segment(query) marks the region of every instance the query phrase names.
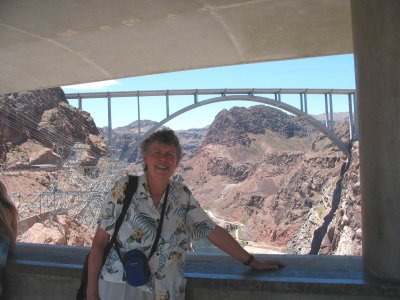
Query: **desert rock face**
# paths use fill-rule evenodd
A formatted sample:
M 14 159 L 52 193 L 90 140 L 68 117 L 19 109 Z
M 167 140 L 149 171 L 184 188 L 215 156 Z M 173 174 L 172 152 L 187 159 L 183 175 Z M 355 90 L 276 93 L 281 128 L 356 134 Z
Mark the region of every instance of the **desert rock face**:
M 23 168 L 27 166 L 46 163 L 53 164 L 60 162 L 62 156 L 70 154 L 70 148 L 76 143 L 88 144 L 87 159 L 86 165 L 95 165 L 100 157 L 106 153 L 106 143 L 102 139 L 96 126 L 90 114 L 68 105 L 64 93 L 61 88 L 53 88 L 28 92 L 5 95 L 0 95 L 1 151 L 0 151 L 3 167 L 12 168 Z
M 139 152 L 136 145 L 139 135 L 139 122 L 136 121 L 123 127 L 114 128 L 111 133 L 111 143 L 120 151 L 119 155 L 120 159 L 126 160 L 129 162 L 135 162 L 139 156 Z M 141 120 L 140 123 L 140 134 L 148 130 L 157 123 L 152 121 L 145 120 Z M 108 139 L 109 136 L 108 127 L 99 128 L 100 133 L 104 138 Z
M 2 135 L 3 141 L 7 141 L 13 144 L 20 144 L 26 141 L 31 136 L 39 137 L 37 133 L 37 126 L 40 121 L 42 116 L 45 111 L 58 107 L 60 102 L 66 102 L 64 92 L 59 88 L 41 90 L 4 95 L 0 95 L 1 122 Z
M 329 226 L 322 242 L 320 253 L 325 254 L 350 255 L 361 255 L 362 245 L 361 212 L 361 196 L 359 170 L 359 153 L 358 142 L 355 142 L 352 147 L 352 162 L 343 179 L 343 187 L 341 195 L 341 200 L 338 206 L 338 209 L 332 222 Z
M 289 138 L 296 136 L 301 137 L 306 136 L 308 131 L 314 131 L 311 127 L 306 124 L 302 124 L 298 119 L 276 109 L 267 110 L 263 109 L 266 106 L 256 105 L 248 109 L 241 107 L 235 107 L 229 110 L 222 110 L 216 117 L 209 129 L 204 141 L 203 145 L 211 144 L 215 143 L 230 146 L 239 144 L 245 146 L 252 142 L 251 141 L 249 134 L 259 135 L 264 133 L 266 128 L 284 137 Z
M 352 160 L 348 161 L 341 151 L 335 147 L 328 138 L 300 119 L 273 108 L 259 105 L 247 109 L 238 107 L 222 111 L 208 128 L 178 131 L 185 155 L 178 168 L 176 178 L 188 186 L 205 209 L 218 219 L 219 224 L 231 230 L 238 229 L 239 238 L 245 241 L 272 246 L 286 253 L 303 254 L 333 254 L 360 255 L 362 238 L 360 209 L 361 205 L 358 152 L 358 142 L 352 145 Z M 98 163 L 106 148 L 106 142 L 99 134 L 90 115 L 68 106 L 58 88 L 44 91 L 2 96 L 0 103 L 5 110 L 1 115 L 2 129 L 1 151 L 3 165 L 8 171 L 1 174 L 0 178 L 6 185 L 18 207 L 25 212 L 21 218 L 28 217 L 33 204 L 26 205 L 23 195 L 29 194 L 30 204 L 38 201 L 38 193 L 54 189 L 56 181 L 58 189 L 62 189 L 66 183 L 59 180 L 70 181 L 71 191 L 84 191 L 92 180 L 76 167 L 66 171 L 64 178 L 58 170 L 16 170 L 42 164 L 56 164 L 72 154 L 71 146 L 78 142 L 84 144 L 87 150 L 80 158 L 80 168 L 97 165 L 101 172 L 102 163 Z M 68 213 L 53 216 L 35 224 L 19 236 L 19 241 L 75 245 L 90 245 L 93 233 L 77 222 Z M 140 170 L 140 165 L 132 164 L 139 161 L 137 148 L 132 148 L 138 137 L 138 124 L 134 122 L 126 127 L 116 128 L 111 135 L 122 159 L 133 163 L 128 166 L 132 170 Z M 38 105 L 29 115 L 36 114 L 28 121 L 19 117 L 29 106 L 23 101 L 38 101 Z M 348 126 L 343 124 L 336 124 L 335 132 L 344 140 L 348 139 Z M 141 132 L 154 126 L 155 122 L 143 120 L 141 124 Z M 38 98 L 43 93 L 52 99 L 49 103 L 42 103 Z M 50 143 L 63 140 L 57 146 L 63 146 L 65 151 L 59 151 Z M 99 130 L 107 138 L 108 131 L 104 128 Z M 9 120 L 17 121 L 18 127 Z
M 257 106 L 249 109 L 239 108 L 221 112 L 211 126 L 197 156 L 182 163 L 181 176 L 202 204 L 220 218 L 233 222 L 238 222 L 244 225 L 239 232 L 242 238 L 279 247 L 288 253 L 303 254 L 313 253 L 330 254 L 360 254 L 361 243 L 360 200 L 353 197 L 359 192 L 358 157 L 354 158 L 348 171 L 341 178 L 341 168 L 347 165 L 347 158 L 327 138 L 295 118 L 263 106 Z M 347 125 L 339 125 L 334 129 L 343 137 L 348 136 Z M 297 134 L 287 134 L 287 127 L 296 129 Z M 257 122 L 274 117 L 276 122 Z M 358 145 L 353 146 L 353 152 L 357 153 Z M 350 223 L 342 217 L 353 219 Z M 258 125 L 262 128 L 250 129 Z M 239 123 L 240 129 L 234 129 Z M 258 113 L 250 115 L 250 111 Z
M 18 237 L 18 241 L 21 241 L 29 243 L 52 244 L 63 245 L 90 246 L 93 238 L 93 233 L 83 228 L 77 221 L 70 217 L 65 215 L 59 215 L 46 220 L 41 223 L 36 223 L 24 233 Z

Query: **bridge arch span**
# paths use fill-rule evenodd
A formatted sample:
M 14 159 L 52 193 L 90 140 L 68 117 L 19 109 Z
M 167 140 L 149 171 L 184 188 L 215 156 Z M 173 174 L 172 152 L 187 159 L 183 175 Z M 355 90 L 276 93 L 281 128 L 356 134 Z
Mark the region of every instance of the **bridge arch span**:
M 226 101 L 248 101 L 261 103 L 276 107 L 291 113 L 297 116 L 301 117 L 307 121 L 318 130 L 324 133 L 349 159 L 351 156 L 347 145 L 333 132 L 326 127 L 320 122 L 314 118 L 308 115 L 302 111 L 290 105 L 265 97 L 250 95 L 232 95 L 230 96 L 224 96 L 216 97 L 194 103 L 171 114 L 162 120 L 147 131 L 141 136 L 135 144 L 134 147 L 136 147 L 146 138 L 156 131 L 160 127 L 166 123 L 180 115 L 189 111 L 196 108 L 214 103 Z

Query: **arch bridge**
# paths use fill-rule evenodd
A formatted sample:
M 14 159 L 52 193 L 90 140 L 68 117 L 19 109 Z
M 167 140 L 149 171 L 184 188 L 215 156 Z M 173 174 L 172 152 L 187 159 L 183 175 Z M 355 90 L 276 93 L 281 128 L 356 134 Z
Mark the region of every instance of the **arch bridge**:
M 333 126 L 335 122 L 333 106 L 335 99 L 339 96 L 347 96 L 350 133 L 350 140 L 358 140 L 358 134 L 357 100 L 355 90 L 349 89 L 194 89 L 190 90 L 170 90 L 136 91 L 104 92 L 86 93 L 70 93 L 65 95 L 68 100 L 78 100 L 78 107 L 82 110 L 82 103 L 83 99 L 97 99 L 106 98 L 108 106 L 108 141 L 110 146 L 112 139 L 112 120 L 111 116 L 112 106 L 112 99 L 117 97 L 132 98 L 137 100 L 137 114 L 139 138 L 136 145 L 167 122 L 193 109 L 209 104 L 226 101 L 248 101 L 260 103 L 275 107 L 286 111 L 290 113 L 303 118 L 318 130 L 322 132 L 348 157 L 351 157 L 347 146 L 333 131 Z M 165 106 L 166 114 L 164 118 L 151 128 L 142 134 L 140 125 L 141 99 L 147 97 L 161 97 L 165 97 Z M 325 117 L 325 122 L 318 121 L 313 115 L 309 114 L 309 104 L 308 97 L 311 95 L 319 95 L 320 97 L 317 104 L 324 107 Z M 170 96 L 190 96 L 193 100 L 184 107 L 170 114 Z M 299 105 L 296 107 L 283 99 L 282 95 L 297 95 Z M 205 98 L 200 100 L 200 97 Z

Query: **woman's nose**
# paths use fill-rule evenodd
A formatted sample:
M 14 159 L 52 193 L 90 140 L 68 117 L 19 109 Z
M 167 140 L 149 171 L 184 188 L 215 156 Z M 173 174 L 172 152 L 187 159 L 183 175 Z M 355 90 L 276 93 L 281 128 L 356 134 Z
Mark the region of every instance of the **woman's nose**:
M 160 159 L 167 160 L 169 157 L 168 153 L 160 153 L 159 158 Z

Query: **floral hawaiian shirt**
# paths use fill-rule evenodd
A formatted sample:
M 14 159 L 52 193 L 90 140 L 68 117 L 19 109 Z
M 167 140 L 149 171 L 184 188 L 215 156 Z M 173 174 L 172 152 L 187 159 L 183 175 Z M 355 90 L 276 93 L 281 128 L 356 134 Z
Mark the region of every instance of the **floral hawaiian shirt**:
M 152 279 L 148 284 L 137 288 L 150 292 L 154 292 L 157 299 L 174 299 L 184 293 L 186 282 L 183 272 L 186 253 L 191 239 L 197 240 L 207 237 L 216 225 L 201 207 L 188 188 L 180 183 L 170 180 L 168 197 L 159 245 L 155 253 L 149 261 L 150 268 L 152 272 Z M 122 255 L 129 250 L 138 249 L 148 256 L 155 237 L 164 199 L 164 195 L 157 209 L 154 205 L 146 184 L 146 175 L 139 176 L 138 188 L 133 197 L 125 219 L 120 228 L 117 238 L 121 245 L 120 251 Z M 128 182 L 128 175 L 117 181 L 105 201 L 99 221 L 99 226 L 111 236 L 114 231 L 116 221 L 122 209 L 122 204 L 124 200 L 124 191 Z M 105 281 L 122 282 L 123 274 L 123 268 L 117 253 L 113 247 L 105 263 L 100 276 Z

